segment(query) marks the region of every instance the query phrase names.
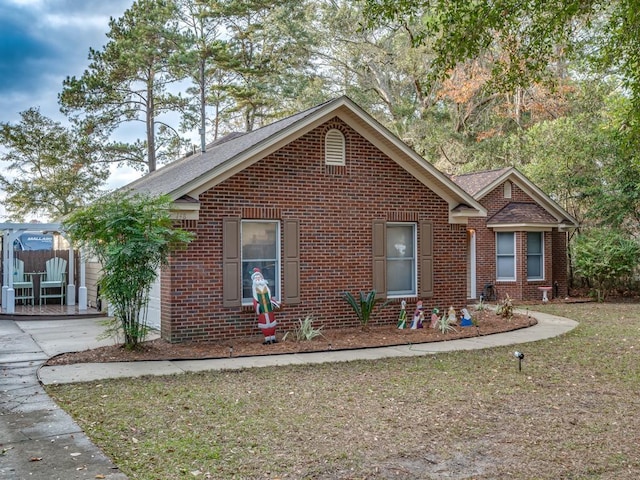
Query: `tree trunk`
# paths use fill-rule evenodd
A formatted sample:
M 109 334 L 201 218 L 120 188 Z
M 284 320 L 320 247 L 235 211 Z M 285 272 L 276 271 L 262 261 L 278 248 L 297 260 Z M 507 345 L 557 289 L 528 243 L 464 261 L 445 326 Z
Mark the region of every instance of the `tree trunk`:
M 153 80 L 154 76 L 152 71 L 147 82 L 147 102 L 146 117 L 147 151 L 149 173 L 156 171 L 155 133 L 155 108 L 153 88 Z

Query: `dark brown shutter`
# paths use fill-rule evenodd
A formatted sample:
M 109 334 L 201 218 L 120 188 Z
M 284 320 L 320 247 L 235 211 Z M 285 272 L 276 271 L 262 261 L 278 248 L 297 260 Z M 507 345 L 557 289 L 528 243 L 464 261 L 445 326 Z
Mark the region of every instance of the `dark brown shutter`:
M 383 220 L 374 220 L 372 228 L 372 242 L 373 264 L 373 288 L 376 292 L 376 298 L 386 298 L 387 291 L 386 284 L 386 222 Z
M 223 218 L 223 306 L 228 307 L 236 307 L 241 306 L 242 300 L 241 261 L 240 228 L 241 222 L 239 218 Z
M 296 304 L 300 303 L 300 281 L 299 220 L 284 220 L 284 287 L 283 300 L 285 304 Z
M 420 226 L 420 297 L 432 297 L 434 293 L 433 266 L 433 226 L 431 221 L 421 221 Z

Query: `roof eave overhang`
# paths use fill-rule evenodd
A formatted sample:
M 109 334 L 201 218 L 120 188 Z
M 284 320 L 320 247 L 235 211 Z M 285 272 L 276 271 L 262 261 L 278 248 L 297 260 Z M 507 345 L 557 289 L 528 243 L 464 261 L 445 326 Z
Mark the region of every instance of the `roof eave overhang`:
M 537 223 L 528 223 L 524 222 L 522 223 L 502 223 L 488 224 L 487 227 L 495 231 L 500 232 L 527 231 L 535 232 L 544 231 L 550 231 L 554 228 L 559 227 L 559 225 L 554 223 L 543 224 Z
M 481 210 L 470 208 L 461 208 L 457 207 L 449 212 L 449 223 L 454 224 L 467 224 L 469 218 L 487 217 L 487 212 L 484 208 Z
M 577 229 L 579 225 L 576 223 L 577 224 L 571 223 L 562 223 L 558 225 L 558 230 L 562 232 L 566 232 L 571 231 Z
M 170 217 L 175 220 L 199 220 L 200 202 L 192 198 L 185 200 L 182 197 L 173 202 L 170 208 Z

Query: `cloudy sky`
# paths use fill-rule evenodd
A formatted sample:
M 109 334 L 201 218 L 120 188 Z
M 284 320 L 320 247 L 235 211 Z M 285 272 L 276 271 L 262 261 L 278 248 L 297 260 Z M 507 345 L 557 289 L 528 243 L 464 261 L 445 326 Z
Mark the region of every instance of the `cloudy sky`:
M 108 24 L 110 17 L 119 18 L 134 0 L 0 0 L 0 122 L 19 122 L 19 113 L 32 107 L 39 107 L 42 114 L 64 124 L 65 120 L 59 110 L 57 98 L 62 89 L 62 82 L 68 76 L 81 76 L 88 65 L 89 47 L 99 50 L 107 43 Z M 125 169 L 113 173 L 109 186 L 114 187 L 123 185 L 138 175 Z M 3 213 L 0 209 L 0 218 Z

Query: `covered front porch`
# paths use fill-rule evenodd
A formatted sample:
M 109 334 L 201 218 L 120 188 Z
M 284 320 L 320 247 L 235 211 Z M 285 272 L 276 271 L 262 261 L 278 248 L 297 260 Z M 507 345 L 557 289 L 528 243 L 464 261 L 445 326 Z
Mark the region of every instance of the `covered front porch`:
M 14 313 L 8 313 L 4 307 L 0 308 L 0 320 L 40 320 L 62 318 L 88 318 L 93 317 L 106 316 L 106 312 L 100 311 L 93 307 L 88 307 L 82 311 L 78 305 L 56 305 L 52 304 L 46 305 L 23 305 L 19 304 L 14 306 Z
M 85 261 L 81 251 L 79 255 L 79 272 L 76 274 L 76 252 L 58 223 L 0 223 L 0 232 L 2 236 L 2 299 L 0 314 L 5 315 L 33 316 L 46 315 L 70 315 L 86 313 L 91 306 L 87 296 Z M 43 287 L 49 273 L 44 271 L 50 267 L 46 264 L 52 259 L 58 260 L 62 270 L 59 295 L 50 295 Z M 22 245 L 25 234 L 48 236 L 54 238 L 51 247 L 30 253 L 30 248 Z M 18 257 L 16 249 L 20 250 L 20 255 L 32 253 L 41 254 L 41 261 L 31 265 Z M 64 259 L 57 256 L 61 244 L 65 244 Z M 78 273 L 80 284 L 77 288 L 75 283 Z

